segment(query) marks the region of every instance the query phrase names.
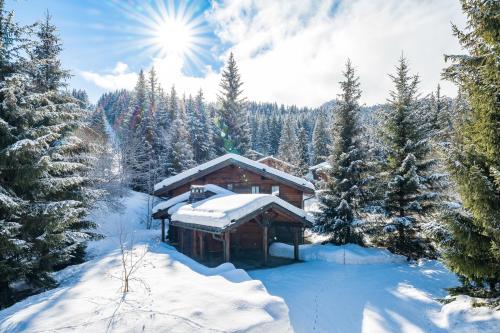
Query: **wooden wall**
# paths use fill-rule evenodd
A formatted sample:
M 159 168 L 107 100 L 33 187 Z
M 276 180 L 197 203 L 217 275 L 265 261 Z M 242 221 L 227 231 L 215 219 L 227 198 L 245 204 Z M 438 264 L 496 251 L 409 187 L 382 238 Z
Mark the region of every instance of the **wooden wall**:
M 279 185 L 280 189 L 279 197 L 288 202 L 302 209 L 303 199 L 303 192 L 287 185 L 262 176 L 237 166 L 231 165 L 217 170 L 206 176 L 186 184 L 171 191 L 171 196 L 177 196 L 190 190 L 191 185 L 215 184 L 228 189 L 228 184 L 233 184 L 233 191 L 237 193 L 251 193 L 252 186 L 260 186 L 260 193 L 271 193 L 271 187 L 274 185 Z

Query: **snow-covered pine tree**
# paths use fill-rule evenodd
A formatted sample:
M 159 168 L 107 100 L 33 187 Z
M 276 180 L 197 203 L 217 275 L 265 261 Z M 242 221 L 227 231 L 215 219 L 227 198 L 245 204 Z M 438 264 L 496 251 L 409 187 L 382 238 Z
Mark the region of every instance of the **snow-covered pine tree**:
M 279 146 L 282 130 L 282 123 L 280 118 L 276 115 L 274 115 L 271 120 L 270 124 L 269 125 L 269 133 L 268 131 L 269 139 L 269 144 L 270 148 L 269 153 L 271 155 L 276 155 L 278 154 Z
M 193 156 L 193 149 L 190 142 L 190 137 L 188 131 L 185 109 L 185 103 L 181 101 L 180 105 L 176 106 L 177 114 L 172 123 L 171 130 L 172 136 L 176 140 L 172 140 L 170 153 L 169 166 L 171 174 L 177 174 L 194 166 L 195 162 Z
M 296 166 L 298 162 L 298 144 L 296 130 L 296 124 L 291 117 L 289 119 L 285 119 L 281 137 L 280 142 L 278 153 L 278 158 L 291 164 Z
M 329 132 L 328 131 L 328 126 L 327 122 L 326 117 L 323 112 L 320 112 L 317 117 L 313 132 L 312 145 L 313 143 L 313 164 L 315 165 L 324 162 L 328 159 L 330 152 L 329 146 L 331 141 Z
M 224 134 L 225 147 L 227 151 L 242 154 L 244 155 L 250 148 L 250 135 L 248 121 L 248 116 L 244 98 L 242 96 L 242 92 L 241 87 L 243 83 L 240 76 L 233 54 L 231 52 L 226 67 L 222 73 L 222 78 L 220 84 L 221 90 L 219 98 L 220 105 L 219 114 L 219 125 L 220 129 Z
M 21 239 L 21 225 L 20 216 L 25 214 L 28 206 L 10 187 L 4 174 L 4 163 L 0 163 L 0 309 L 13 303 L 17 298 L 18 289 L 15 285 L 25 280 L 32 270 L 31 266 L 26 264 L 29 260 L 29 253 L 30 245 Z M 4 10 L 4 0 L 0 0 L 0 154 L 3 154 L 4 150 L 17 141 L 15 125 L 20 122 L 20 118 L 10 114 L 13 110 L 8 108 L 7 99 L 9 95 L 7 90 L 14 86 L 8 85 L 6 79 L 12 79 L 16 77 L 18 81 L 22 81 L 23 87 L 26 83 L 27 78 L 19 73 L 26 63 L 20 55 L 26 48 L 24 32 L 25 27 L 18 25 L 13 19 L 13 14 Z
M 209 112 L 205 106 L 203 92 L 201 88 L 195 98 L 194 107 L 195 114 L 198 118 L 199 125 L 198 129 L 197 142 L 197 163 L 203 163 L 214 158 L 215 154 L 213 139 L 213 133 L 212 120 L 210 116 Z
M 9 281 L 5 293 L 12 297 L 1 300 L 9 302 L 15 293 L 28 294 L 51 285 L 53 281 L 47 273 L 51 271 L 83 260 L 85 243 L 93 233 L 87 231 L 93 227 L 93 223 L 87 220 L 88 204 L 96 195 L 89 187 L 89 180 L 85 175 L 89 164 L 86 155 L 87 144 L 72 134 L 79 127 L 84 113 L 71 95 L 61 90 L 68 73 L 61 68 L 58 59 L 60 41 L 48 16 L 39 24 L 33 49 L 26 50 L 30 57 L 29 62 L 23 62 L 23 69 L 18 68 L 0 82 L 1 110 L 1 121 L 3 129 L 0 151 L 0 178 L 2 203 L 7 202 L 9 206 L 0 208 L 2 225 L 13 226 L 9 231 L 9 235 L 14 238 L 9 242 L 18 244 L 28 256 L 10 251 L 7 255 L 17 255 L 18 262 L 13 265 L 16 275 L 10 275 L 13 271 L 6 267 Z M 8 263 L 2 250 L 2 265 Z M 22 265 L 22 271 L 16 271 L 15 266 Z
M 256 138 L 256 147 L 255 147 L 257 151 L 265 155 L 267 155 L 271 153 L 270 143 L 269 140 L 272 134 L 271 133 L 269 127 L 269 125 L 266 119 L 261 119 L 258 123 L 257 133 Z
M 333 144 L 329 161 L 332 167 L 330 171 L 326 190 L 319 195 L 322 210 L 317 216 L 317 228 L 320 232 L 330 234 L 332 243 L 339 244 L 354 243 L 363 244 L 363 235 L 356 229 L 355 218 L 359 215 L 361 207 L 366 201 L 367 170 L 363 145 L 360 140 L 359 107 L 359 100 L 361 96 L 359 77 L 355 75 L 355 70 L 349 59 L 343 74 L 344 80 L 340 82 L 342 92 L 339 96 L 336 118 L 332 131 Z
M 169 118 L 170 125 L 177 116 L 179 112 L 179 101 L 175 87 L 176 86 L 172 86 L 169 96 L 168 110 Z
M 56 37 L 56 27 L 51 24 L 51 16 L 47 11 L 44 20 L 38 23 L 38 29 L 36 33 L 38 40 L 36 47 L 32 50 L 30 55 L 32 60 L 29 64 L 36 65 L 29 69 L 35 91 L 40 92 L 45 92 L 58 89 L 66 86 L 65 81 L 70 78 L 69 71 L 62 68 L 61 61 L 57 56 L 62 50 L 62 46 L 60 40 Z
M 499 80 L 500 36 L 499 31 L 500 21 L 499 17 L 500 3 L 495 1 L 461 0 L 462 8 L 468 19 L 467 30 L 463 31 L 453 24 L 453 31 L 462 46 L 468 51 L 469 55 L 455 55 L 445 57 L 453 63 L 444 71 L 444 77 L 458 84 L 461 95 L 467 100 L 465 117 L 461 116 L 449 154 L 448 167 L 457 187 L 463 203 L 463 209 L 449 210 L 445 212 L 445 222 L 452 236 L 450 240 L 444 243 L 444 257 L 447 264 L 454 272 L 466 278 L 470 285 L 492 296 L 500 295 L 500 133 Z
M 309 171 L 309 145 L 306 130 L 304 127 L 299 127 L 297 147 L 298 151 L 297 165 L 296 172 L 299 177 L 304 177 Z
M 379 179 L 383 183 L 378 186 L 385 189 L 382 206 L 388 219 L 384 228 L 381 239 L 384 245 L 388 247 L 391 251 L 405 255 L 409 258 L 416 258 L 432 254 L 430 245 L 421 232 L 421 226 L 425 214 L 433 210 L 436 206 L 437 193 L 432 190 L 433 182 L 439 181 L 439 176 L 430 174 L 434 161 L 427 158 L 430 148 L 428 143 L 429 133 L 429 128 L 425 118 L 420 112 L 417 99 L 419 81 L 418 76 L 410 76 L 406 58 L 401 56 L 395 74 L 390 76 L 396 88 L 390 92 L 389 104 L 383 115 L 382 126 L 379 131 L 384 147 L 386 159 L 380 167 Z

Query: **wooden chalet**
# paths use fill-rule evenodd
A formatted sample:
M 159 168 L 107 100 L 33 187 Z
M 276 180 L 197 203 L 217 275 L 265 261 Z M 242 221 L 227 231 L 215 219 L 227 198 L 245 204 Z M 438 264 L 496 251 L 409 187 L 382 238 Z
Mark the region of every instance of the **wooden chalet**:
M 268 246 L 275 241 L 294 244 L 295 260 L 299 257 L 299 244 L 303 242 L 303 229 L 312 225 L 303 208 L 303 200 L 314 194 L 314 187 L 310 182 L 269 166 L 235 154 L 227 154 L 166 179 L 155 185 L 155 195 L 167 200 L 159 203 L 153 210 L 153 217 L 162 220 L 162 240 L 177 246 L 180 251 L 203 261 L 209 259 L 213 262 L 215 257 L 221 261 L 242 260 L 249 257 L 261 257 L 263 265 L 268 263 Z M 168 220 L 168 238 L 165 238 L 165 226 Z
M 282 171 L 288 173 L 292 174 L 295 170 L 297 168 L 293 165 L 287 162 L 270 155 L 262 158 L 258 160 L 258 162 L 269 166 Z

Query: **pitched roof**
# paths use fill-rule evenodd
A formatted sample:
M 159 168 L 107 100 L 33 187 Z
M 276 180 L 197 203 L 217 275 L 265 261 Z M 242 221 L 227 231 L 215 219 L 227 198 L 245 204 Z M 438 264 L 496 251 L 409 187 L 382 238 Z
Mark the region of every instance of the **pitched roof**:
M 197 229 L 202 229 L 215 232 L 221 232 L 226 229 L 236 226 L 240 222 L 245 222 L 271 208 L 275 208 L 297 217 L 303 224 L 310 225 L 312 222 L 306 212 L 299 208 L 294 206 L 280 198 L 274 195 L 268 194 L 219 194 L 198 202 L 187 204 L 179 204 L 170 208 L 171 220 L 174 225 L 179 223 L 188 224 Z
M 314 193 L 314 185 L 305 179 L 294 176 L 266 165 L 236 154 L 227 154 L 212 160 L 173 176 L 165 179 L 154 186 L 155 195 L 161 195 L 188 182 L 202 177 L 214 171 L 229 165 L 234 164 L 266 177 L 287 183 L 307 193 Z
M 258 159 L 257 162 L 261 163 L 264 161 L 268 160 L 272 160 L 285 165 L 291 168 L 295 168 L 297 167 L 290 163 L 275 157 L 272 155 L 271 155 Z
M 177 204 L 188 201 L 192 192 L 188 191 L 167 200 L 159 202 L 158 204 L 153 207 L 152 212 L 153 215 L 160 211 L 165 210 Z M 235 193 L 219 186 L 212 184 L 204 185 L 205 190 L 214 194 L 232 194 Z

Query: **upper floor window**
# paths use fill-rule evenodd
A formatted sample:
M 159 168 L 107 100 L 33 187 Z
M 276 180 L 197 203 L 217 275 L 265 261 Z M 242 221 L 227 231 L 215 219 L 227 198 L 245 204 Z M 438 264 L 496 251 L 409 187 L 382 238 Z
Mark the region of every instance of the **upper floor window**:
M 259 186 L 252 186 L 251 191 L 252 189 L 252 194 L 256 194 L 260 193 L 260 189 Z
M 279 196 L 279 185 L 272 185 L 271 190 L 271 194 Z

